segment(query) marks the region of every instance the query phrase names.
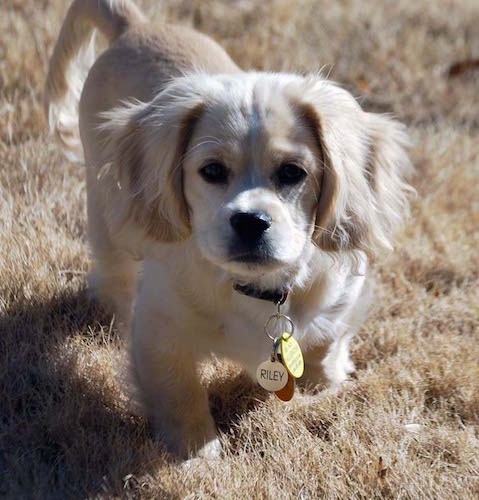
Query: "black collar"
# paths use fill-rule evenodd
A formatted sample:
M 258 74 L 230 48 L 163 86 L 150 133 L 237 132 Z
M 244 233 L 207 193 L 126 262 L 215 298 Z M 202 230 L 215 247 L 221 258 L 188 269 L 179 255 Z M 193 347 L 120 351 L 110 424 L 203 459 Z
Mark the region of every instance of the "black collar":
M 269 290 L 263 291 L 259 289 L 253 285 L 249 284 L 243 285 L 237 284 L 233 285 L 234 290 L 250 297 L 269 301 L 281 305 L 285 302 L 288 296 L 289 290 L 288 288 L 275 290 Z

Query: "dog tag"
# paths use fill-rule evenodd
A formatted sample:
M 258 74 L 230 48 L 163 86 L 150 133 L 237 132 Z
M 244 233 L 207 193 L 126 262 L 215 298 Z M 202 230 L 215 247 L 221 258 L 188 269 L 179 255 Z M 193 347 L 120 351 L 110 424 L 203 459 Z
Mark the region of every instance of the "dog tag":
M 281 352 L 282 362 L 291 375 L 296 378 L 300 378 L 304 372 L 304 361 L 301 349 L 297 341 L 289 333 L 283 333 L 281 340 Z
M 259 365 L 256 372 L 257 381 L 263 388 L 271 392 L 280 390 L 288 383 L 288 373 L 284 366 L 278 361 L 267 360 Z
M 283 388 L 278 391 L 275 391 L 275 395 L 281 400 L 286 402 L 291 400 L 294 394 L 295 386 L 295 379 L 292 375 L 288 373 L 288 380 L 286 384 Z

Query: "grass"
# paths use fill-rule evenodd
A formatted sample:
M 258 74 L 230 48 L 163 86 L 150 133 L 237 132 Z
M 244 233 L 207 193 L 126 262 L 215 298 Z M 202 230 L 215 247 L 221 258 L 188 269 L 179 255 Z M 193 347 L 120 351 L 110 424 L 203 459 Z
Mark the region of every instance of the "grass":
M 306 0 L 223 1 L 145 0 L 140 3 L 155 24 L 167 19 L 196 27 L 220 41 L 243 67 L 303 72 L 323 70 L 350 90 L 368 110 L 393 113 L 407 124 L 415 144 L 411 155 L 418 171 L 413 181 L 418 193 L 409 225 L 399 234 L 395 252 L 385 256 L 375 270 L 378 282 L 375 305 L 368 321 L 352 345 L 357 375 L 336 394 L 298 394 L 288 405 L 267 396 L 234 367 L 217 361 L 203 370 L 214 416 L 224 440 L 225 456 L 214 464 L 200 462 L 186 470 L 153 440 L 149 424 L 132 410 L 118 375 L 126 357 L 111 317 L 88 297 L 84 278 L 89 265 L 85 228 L 84 170 L 67 162 L 49 136 L 41 106 L 41 93 L 48 60 L 68 2 L 61 0 L 5 0 L 0 18 L 0 413 L 0 497 L 11 498 L 413 498 L 470 499 L 479 497 L 479 432 L 478 251 L 479 112 L 477 68 L 448 77 L 450 64 L 479 57 L 479 6 L 475 0 L 416 1 Z

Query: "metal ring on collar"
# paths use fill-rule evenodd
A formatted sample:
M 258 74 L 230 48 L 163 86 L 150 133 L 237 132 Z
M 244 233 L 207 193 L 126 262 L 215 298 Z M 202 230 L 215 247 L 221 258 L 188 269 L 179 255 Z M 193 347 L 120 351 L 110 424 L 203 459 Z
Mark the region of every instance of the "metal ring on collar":
M 289 338 L 294 335 L 294 325 L 292 320 L 287 316 L 283 314 L 276 314 L 271 316 L 270 316 L 264 326 L 264 331 L 267 336 L 272 340 L 275 341 L 279 338 L 281 338 L 282 334 L 281 333 L 280 337 L 273 336 L 269 333 L 268 328 L 270 325 L 272 320 L 278 320 L 282 319 L 286 321 L 290 326 L 290 332 L 283 332 L 285 333 L 289 333 Z

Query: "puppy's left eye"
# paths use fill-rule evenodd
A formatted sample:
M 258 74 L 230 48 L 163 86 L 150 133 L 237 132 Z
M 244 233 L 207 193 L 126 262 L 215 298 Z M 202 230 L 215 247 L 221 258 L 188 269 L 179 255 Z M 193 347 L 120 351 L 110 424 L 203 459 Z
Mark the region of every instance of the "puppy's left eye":
M 293 163 L 285 163 L 281 165 L 276 174 L 277 181 L 282 185 L 294 185 L 298 183 L 306 177 L 307 173 L 305 170 Z
M 205 181 L 212 184 L 225 184 L 228 179 L 228 170 L 225 166 L 218 162 L 212 162 L 202 167 L 199 171 L 200 174 Z

